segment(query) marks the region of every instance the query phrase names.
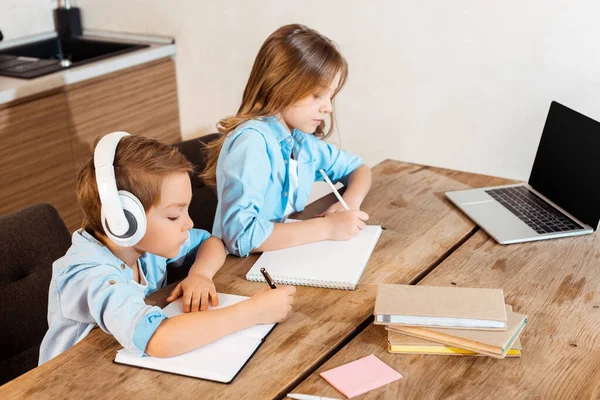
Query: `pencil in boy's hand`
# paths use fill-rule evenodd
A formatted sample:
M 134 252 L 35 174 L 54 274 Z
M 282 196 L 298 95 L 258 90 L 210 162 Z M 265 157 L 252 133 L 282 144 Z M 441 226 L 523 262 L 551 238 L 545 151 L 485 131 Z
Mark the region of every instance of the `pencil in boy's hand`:
M 267 283 L 270 287 L 272 289 L 276 289 L 276 287 L 272 279 L 264 267 L 261 267 L 260 270 Z

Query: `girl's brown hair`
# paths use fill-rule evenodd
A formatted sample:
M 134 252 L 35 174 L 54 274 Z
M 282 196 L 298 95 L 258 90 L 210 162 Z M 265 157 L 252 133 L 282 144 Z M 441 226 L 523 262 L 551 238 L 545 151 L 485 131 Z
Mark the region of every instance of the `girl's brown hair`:
M 227 134 L 246 121 L 275 115 L 300 100 L 313 93 L 318 88 L 329 85 L 340 72 L 340 82 L 334 96 L 341 90 L 347 78 L 348 68 L 345 60 L 332 41 L 318 32 L 303 25 L 293 24 L 281 27 L 269 36 L 260 49 L 256 58 L 245 89 L 240 107 L 236 115 L 222 119 L 217 125 L 217 129 L 224 135 L 207 146 L 207 164 L 201 176 L 207 186 L 216 186 L 216 168 L 219 155 Z M 335 117 L 332 109 L 328 132 L 324 133 L 325 123 L 320 123 L 315 132 L 315 137 L 326 138 L 333 130 Z
M 164 178 L 171 174 L 185 172 L 189 173 L 193 172 L 193 166 L 179 150 L 167 144 L 151 139 L 139 136 L 126 136 L 120 140 L 116 150 L 113 164 L 118 190 L 125 190 L 135 195 L 140 201 L 146 211 L 160 202 L 161 189 Z M 98 238 L 98 234 L 105 235 L 101 222 L 101 204 L 96 181 L 93 155 L 82 167 L 79 172 L 76 191 L 78 202 L 83 212 L 83 229 Z

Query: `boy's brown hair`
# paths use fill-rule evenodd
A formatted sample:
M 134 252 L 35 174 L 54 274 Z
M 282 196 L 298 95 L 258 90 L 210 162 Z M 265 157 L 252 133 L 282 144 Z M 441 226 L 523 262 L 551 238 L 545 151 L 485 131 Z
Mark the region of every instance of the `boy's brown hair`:
M 119 141 L 113 163 L 118 190 L 125 190 L 135 195 L 140 201 L 146 211 L 160 202 L 161 189 L 164 178 L 174 173 L 185 172 L 189 173 L 193 172 L 193 166 L 179 150 L 167 144 L 151 139 L 139 136 L 126 136 Z M 105 235 L 101 222 L 101 204 L 96 181 L 93 155 L 87 161 L 79 171 L 76 191 L 78 202 L 83 212 L 83 219 L 82 228 L 92 235 Z

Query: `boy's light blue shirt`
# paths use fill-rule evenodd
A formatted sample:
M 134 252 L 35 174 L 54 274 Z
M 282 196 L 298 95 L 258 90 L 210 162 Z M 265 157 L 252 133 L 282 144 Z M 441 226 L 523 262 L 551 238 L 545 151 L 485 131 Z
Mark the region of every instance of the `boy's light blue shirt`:
M 53 263 L 53 273 L 49 289 L 48 323 L 49 328 L 41 344 L 39 360 L 40 365 L 63 352 L 81 340 L 96 326 L 115 337 L 122 346 L 135 354 L 142 356 L 149 340 L 162 321 L 167 318 L 159 307 L 147 305 L 144 301 L 145 297 L 164 286 L 166 282 L 166 264 L 176 260 L 182 262 L 188 253 L 197 251 L 198 246 L 211 235 L 207 231 L 196 229 L 189 230 L 188 238 L 181 248 L 177 257 L 170 259 L 146 253 L 139 258 L 140 268 L 147 282 L 147 287 L 133 281 L 133 270 L 128 267 L 105 246 L 84 230 L 80 229 L 72 234 L 72 245 L 64 256 Z
M 239 256 L 246 256 L 265 241 L 273 231 L 275 222 L 281 222 L 288 202 L 289 180 L 289 161 L 292 153 L 298 164 L 298 192 L 293 202 L 295 211 L 303 211 L 314 182 L 324 180 L 318 170 L 323 169 L 333 183 L 341 181 L 346 185 L 348 176 L 363 163 L 361 159 L 324 141 L 295 129 L 291 133 L 274 117 L 269 117 L 262 120 L 251 120 L 244 123 L 228 134 L 219 156 L 216 171 L 218 203 L 213 228 L 213 235 L 221 238 L 230 252 Z

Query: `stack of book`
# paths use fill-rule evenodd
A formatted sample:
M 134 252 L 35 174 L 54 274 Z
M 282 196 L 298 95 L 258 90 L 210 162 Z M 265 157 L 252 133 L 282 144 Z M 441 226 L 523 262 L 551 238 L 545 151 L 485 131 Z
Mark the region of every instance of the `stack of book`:
M 378 290 L 375 308 L 375 324 L 384 325 L 388 332 L 388 351 L 392 353 L 449 355 L 484 355 L 500 358 L 521 356 L 521 347 L 519 336 L 528 321 L 526 315 L 514 312 L 511 306 L 505 304 L 503 291 L 499 289 L 421 286 L 380 284 Z

